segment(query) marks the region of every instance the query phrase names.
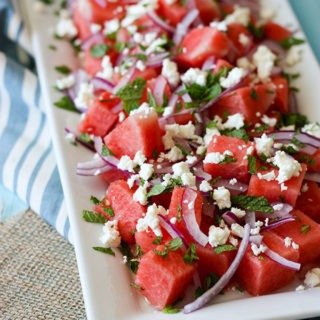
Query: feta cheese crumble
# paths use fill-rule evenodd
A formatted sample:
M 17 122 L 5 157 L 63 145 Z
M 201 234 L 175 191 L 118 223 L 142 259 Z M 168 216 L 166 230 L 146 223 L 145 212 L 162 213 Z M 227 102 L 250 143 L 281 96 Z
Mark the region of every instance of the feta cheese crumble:
M 246 76 L 247 72 L 246 70 L 241 68 L 235 67 L 229 72 L 226 78 L 224 77 L 223 76 L 220 80 L 220 85 L 224 88 L 230 88 L 236 85 L 237 84 Z
M 253 55 L 253 63 L 257 68 L 257 72 L 258 76 L 261 81 L 267 81 L 269 78 L 276 59 L 277 58 L 275 54 L 267 47 L 263 45 L 260 45 L 257 50 Z
M 107 221 L 104 225 L 102 229 L 103 234 L 100 238 L 101 243 L 107 247 L 116 247 L 120 246 L 121 240 L 120 234 L 118 230 L 118 220 L 114 220 L 110 221 Z
M 213 194 L 213 199 L 214 199 L 216 204 L 218 205 L 219 209 L 230 208 L 231 206 L 230 191 L 224 187 L 219 187 L 216 189 L 214 189 Z
M 162 76 L 166 78 L 171 86 L 175 87 L 176 86 L 177 86 L 180 81 L 180 74 L 179 74 L 177 65 L 175 62 L 171 61 L 168 59 L 164 59 L 162 69 Z
M 181 80 L 185 83 L 191 85 L 189 84 L 195 83 L 201 86 L 205 86 L 206 84 L 207 74 L 208 73 L 197 68 L 190 68 L 181 76 Z
M 304 284 L 308 287 L 311 288 L 319 285 L 320 283 L 320 268 L 314 268 L 310 270 L 309 270 L 306 275 L 304 280 Z
M 230 234 L 230 230 L 226 226 L 222 228 L 223 227 L 217 227 L 213 225 L 211 226 L 210 226 L 208 235 L 209 243 L 212 247 L 216 247 L 220 245 L 222 245 L 226 243 L 228 239 Z

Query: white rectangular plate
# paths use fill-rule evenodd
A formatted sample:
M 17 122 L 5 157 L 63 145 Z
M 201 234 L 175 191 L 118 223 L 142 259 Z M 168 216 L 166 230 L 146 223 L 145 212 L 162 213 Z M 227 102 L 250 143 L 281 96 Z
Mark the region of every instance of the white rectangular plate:
M 74 67 L 78 64 L 73 51 L 66 42 L 54 40 L 52 36 L 52 29 L 55 24 L 56 17 L 53 13 L 54 8 L 46 6 L 46 12 L 41 14 L 34 10 L 33 1 L 23 0 L 24 7 L 28 15 L 32 30 L 33 46 L 43 93 L 47 109 L 47 114 L 51 129 L 52 137 L 68 210 L 74 241 L 75 248 L 88 319 L 92 320 L 115 319 L 150 319 L 154 320 L 161 319 L 231 319 L 236 316 L 237 320 L 264 319 L 293 319 L 310 317 L 320 315 L 320 288 L 298 292 L 291 286 L 288 291 L 260 297 L 250 297 L 237 293 L 220 297 L 211 305 L 189 315 L 180 314 L 168 315 L 156 311 L 147 305 L 143 299 L 130 288 L 130 275 L 119 254 L 116 258 L 95 252 L 91 247 L 99 245 L 99 236 L 101 232 L 101 227 L 84 222 L 81 217 L 82 209 L 92 209 L 89 201 L 90 195 L 102 198 L 105 193 L 104 183 L 97 178 L 80 177 L 75 174 L 76 163 L 92 157 L 84 148 L 71 146 L 65 139 L 65 127 L 76 128 L 79 118 L 76 114 L 55 108 L 53 103 L 61 97 L 53 88 L 58 75 L 54 70 L 54 66 L 65 64 Z M 302 112 L 314 121 L 320 121 L 319 105 L 320 101 L 320 73 L 318 64 L 308 45 L 303 45 L 303 58 L 297 69 L 301 71 L 302 76 L 299 80 L 300 92 L 298 96 Z M 268 6 L 277 10 L 277 19 L 285 25 L 289 25 L 298 28 L 298 23 L 287 1 L 283 0 L 268 0 Z M 59 50 L 53 51 L 47 48 L 52 44 L 56 45 Z

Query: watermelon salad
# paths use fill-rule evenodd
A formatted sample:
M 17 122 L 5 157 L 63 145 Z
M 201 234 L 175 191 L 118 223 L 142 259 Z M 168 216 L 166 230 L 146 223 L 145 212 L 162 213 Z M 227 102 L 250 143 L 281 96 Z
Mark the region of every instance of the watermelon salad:
M 308 289 L 320 284 L 320 125 L 309 120 L 297 110 L 295 79 L 300 76 L 291 68 L 300 61 L 304 40 L 296 36 L 296 32 L 275 22 L 273 10 L 262 8 L 258 1 L 208 0 L 73 0 L 60 10 L 55 36 L 72 41 L 82 66 L 74 71 L 63 65 L 56 68 L 62 74 L 55 86 L 64 94 L 55 106 L 82 113 L 78 128 L 66 128 L 68 138 L 92 151 L 92 160 L 77 163 L 77 175 L 96 176 L 106 182 L 106 194 L 101 200 L 92 194 L 92 207 L 83 211 L 83 218 L 90 222 L 101 223 L 100 245 L 93 249 L 112 255 L 119 249 L 133 274 L 131 287 L 145 297 L 148 302 L 158 310 L 189 313 L 202 307 L 222 292 L 236 288 L 254 296 L 272 293 L 299 279 L 298 291 Z

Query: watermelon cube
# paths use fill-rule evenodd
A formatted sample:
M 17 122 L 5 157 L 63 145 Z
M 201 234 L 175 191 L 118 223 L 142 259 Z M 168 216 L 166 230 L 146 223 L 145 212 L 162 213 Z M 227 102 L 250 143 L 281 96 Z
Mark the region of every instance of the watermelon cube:
M 300 194 L 298 197 L 296 204 L 296 209 L 303 211 L 303 212 L 311 218 L 318 223 L 320 223 L 320 190 L 319 186 L 316 182 L 308 181 L 309 182 L 305 182 Z
M 121 236 L 123 240 L 130 244 L 135 243 L 134 233 L 136 230 L 136 226 L 138 219 L 143 217 L 146 212 L 146 208 L 139 203 L 133 200 L 134 190 L 130 189 L 126 181 L 122 180 L 118 180 L 111 183 L 107 191 L 107 195 L 106 196 L 114 212 L 114 217 L 111 218 L 111 220 L 118 220 L 118 228 Z
M 174 303 L 179 298 L 183 297 L 196 269 L 196 267 L 183 261 L 183 252 L 179 249 L 176 251 L 168 251 L 168 253 L 165 257 L 158 254 L 153 250 L 150 251 L 143 255 L 140 262 L 135 281 L 135 284 L 141 287 L 140 293 L 147 298 L 150 303 L 156 308 L 160 310 L 164 308 L 167 305 Z M 156 246 L 156 250 L 162 252 L 164 251 L 164 245 Z
M 248 170 L 248 166 L 247 153 L 252 155 L 254 150 L 252 142 L 245 143 L 242 139 L 234 137 L 224 136 L 214 136 L 208 146 L 206 156 L 203 167 L 205 172 L 206 171 L 214 177 L 222 176 L 220 177 L 227 179 L 235 178 L 240 181 L 244 182 L 248 182 L 250 177 Z M 209 155 L 211 153 L 218 153 L 223 154 L 226 152 L 232 153 L 233 162 L 220 163 L 210 162 Z
M 153 231 L 149 228 L 147 230 L 143 231 L 137 231 L 135 234 L 135 238 L 136 244 L 140 246 L 142 251 L 145 253 L 156 248 L 158 244 L 164 244 L 172 239 L 172 238 L 165 230 L 161 229 L 162 233 L 162 237 L 161 242 L 156 244 L 155 242 L 157 238 Z
M 103 92 L 100 96 L 96 98 L 90 106 L 85 114 L 85 116 L 80 122 L 78 128 L 79 132 L 85 132 L 89 134 L 94 134 L 95 136 L 99 136 L 104 137 L 118 120 L 118 115 L 112 112 L 111 108 L 120 102 L 120 99 L 113 96 L 107 92 Z
M 279 184 L 277 180 L 273 180 L 269 181 L 262 179 L 257 175 L 253 175 L 251 176 L 247 193 L 250 195 L 256 196 L 258 197 L 263 196 L 271 202 L 275 202 L 284 201 L 294 207 L 301 188 L 306 168 L 305 164 L 301 164 L 302 170 L 299 176 L 291 178 L 283 183 L 285 184 Z M 273 168 L 267 171 L 257 171 L 257 173 L 264 175 L 273 170 L 276 177 L 278 174 L 278 170 Z
M 261 295 L 270 293 L 288 284 L 294 278 L 296 271 L 283 266 L 272 260 L 263 253 L 257 256 L 253 254 L 250 243 L 236 273 L 236 276 L 241 286 L 252 295 Z M 286 247 L 283 238 L 271 231 L 266 231 L 262 233 L 263 235 L 263 241 L 266 246 L 288 260 L 297 262 L 299 258 L 299 250 L 290 247 Z
M 299 245 L 300 257 L 299 262 L 303 264 L 311 263 L 319 258 L 320 258 L 320 225 L 313 220 L 302 212 L 298 210 L 294 210 L 292 214 L 296 219 L 295 221 L 289 222 L 274 229 L 274 233 L 275 232 L 283 237 L 290 237 L 295 243 Z
M 276 94 L 274 84 L 259 84 L 252 86 L 248 86 L 237 89 L 232 91 L 224 96 L 220 99 L 210 108 L 211 116 L 218 115 L 222 117 L 226 112 L 231 115 L 234 114 L 239 113 L 243 114 L 244 117 L 247 122 L 255 123 L 259 121 L 261 116 L 267 111 L 274 101 Z
M 161 151 L 163 147 L 157 113 L 152 109 L 149 111 L 142 111 L 129 116 L 113 130 L 105 136 L 104 141 L 107 147 L 114 153 L 116 157 L 120 157 L 124 155 L 128 155 L 133 159 L 137 151 L 141 150 L 146 157 L 151 157 L 154 151 Z

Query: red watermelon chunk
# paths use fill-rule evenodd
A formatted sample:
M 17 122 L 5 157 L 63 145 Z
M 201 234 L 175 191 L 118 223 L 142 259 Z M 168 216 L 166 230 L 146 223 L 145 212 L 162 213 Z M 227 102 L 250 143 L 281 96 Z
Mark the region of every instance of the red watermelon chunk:
M 272 260 L 263 253 L 258 256 L 254 256 L 250 243 L 236 273 L 236 276 L 240 284 L 251 294 L 256 296 L 257 295 L 267 294 L 278 289 L 292 281 L 295 275 L 296 271 L 283 266 Z M 266 231 L 262 233 L 263 235 L 263 241 L 266 246 L 288 260 L 297 262 L 299 258 L 299 250 L 294 249 L 291 247 L 286 247 L 283 238 L 271 231 Z
M 116 157 L 120 157 L 124 155 L 128 155 L 133 159 L 137 151 L 141 150 L 146 157 L 151 157 L 154 151 L 161 151 L 163 147 L 157 113 L 151 109 L 147 112 L 142 111 L 128 117 L 105 137 L 104 141 L 107 147 L 114 153 Z
M 288 101 L 289 93 L 289 88 L 287 79 L 281 76 L 274 76 L 276 77 L 272 77 L 272 82 L 274 83 L 276 92 L 276 96 L 275 98 L 274 105 L 280 112 L 281 113 L 288 113 L 289 111 Z
M 187 13 L 187 7 L 183 5 L 183 4 L 179 2 L 175 2 L 171 4 L 170 4 L 165 0 L 159 0 L 158 5 L 159 3 L 159 6 L 157 10 L 157 13 L 165 19 L 171 25 L 176 26 L 183 18 Z
M 214 248 L 207 244 L 205 248 L 197 244 L 196 252 L 199 259 L 197 263 L 199 275 L 203 283 L 207 276 L 211 273 L 213 273 L 220 277 L 227 271 L 236 254 L 237 250 L 227 251 L 218 254 L 214 252 Z
M 141 287 L 143 289 L 139 292 L 145 296 L 154 307 L 160 310 L 166 306 L 173 303 L 185 295 L 186 290 L 192 279 L 195 270 L 194 266 L 183 261 L 183 254 L 181 250 L 173 251 L 169 251 L 166 257 L 162 257 L 151 250 L 142 256 L 139 265 L 135 281 L 135 284 Z M 164 252 L 164 245 L 156 246 L 156 250 Z
M 162 233 L 162 238 L 159 244 L 158 240 L 157 242 L 157 237 L 154 233 L 149 227 L 146 231 L 139 231 L 135 233 L 135 238 L 136 244 L 140 246 L 142 251 L 145 253 L 156 248 L 158 246 L 156 245 L 164 244 L 171 240 L 172 238 L 165 230 L 161 229 Z
M 221 16 L 221 11 L 219 5 L 216 1 L 208 0 L 195 0 L 195 5 L 196 7 L 199 11 L 199 15 L 201 20 L 204 24 L 208 24 L 213 21 L 216 20 L 220 20 Z
M 305 182 L 301 190 L 301 193 L 298 198 L 296 204 L 296 209 L 303 211 L 303 212 L 311 218 L 318 223 L 320 223 L 320 190 L 319 186 L 316 182 L 308 181 L 309 182 Z
M 277 180 L 268 181 L 264 179 L 260 179 L 258 176 L 258 173 L 264 175 L 273 170 L 275 172 L 275 176 L 278 176 L 278 170 L 274 168 L 266 171 L 257 171 L 257 175 L 253 175 L 251 176 L 248 189 L 247 194 L 259 197 L 263 196 L 269 200 L 269 202 L 275 202 L 284 201 L 294 207 L 301 188 L 301 187 L 306 169 L 306 165 L 301 164 L 302 170 L 298 177 L 293 177 L 282 184 L 279 184 Z
M 111 183 L 108 189 L 106 197 L 110 204 L 114 212 L 114 217 L 111 218 L 111 220 L 118 220 L 118 228 L 121 236 L 123 240 L 130 244 L 134 243 L 134 233 L 136 230 L 136 226 L 138 219 L 143 217 L 146 212 L 146 208 L 139 203 L 133 200 L 133 195 L 134 191 L 130 189 L 126 181 L 122 180 L 118 180 Z
M 98 136 L 104 137 L 118 120 L 118 115 L 112 112 L 110 109 L 121 101 L 119 99 L 113 96 L 109 92 L 105 92 L 98 96 L 89 107 L 86 113 L 84 118 L 80 122 L 78 128 L 80 132 L 84 132 Z
M 174 225 L 181 233 L 184 237 L 188 243 L 194 242 L 194 240 L 187 229 L 187 228 L 183 219 L 182 201 L 184 192 L 187 189 L 184 187 L 179 187 L 175 186 L 173 190 L 167 218 L 169 220 L 175 217 L 176 221 Z M 199 226 L 201 224 L 202 204 L 203 201 L 201 193 L 198 191 L 194 191 L 197 192 L 197 197 L 195 201 L 195 218 Z
M 230 48 L 230 41 L 227 37 L 224 32 L 211 27 L 205 27 L 201 28 L 196 28 L 191 30 L 185 37 L 182 41 L 181 46 L 183 48 L 181 53 L 177 55 L 177 63 L 185 68 L 194 67 L 201 67 L 205 60 L 211 56 L 215 56 L 217 58 L 221 58 L 225 56 L 228 52 Z
M 252 142 L 245 143 L 242 139 L 234 137 L 224 136 L 213 136 L 213 137 L 207 149 L 207 154 L 217 152 L 222 154 L 226 151 L 232 152 L 233 156 L 232 156 L 236 161 L 223 164 L 209 163 L 204 163 L 203 167 L 205 171 L 209 173 L 214 177 L 220 176 L 227 179 L 235 178 L 240 181 L 244 182 L 248 182 L 249 178 L 247 154 L 253 154 L 253 146 Z
M 274 101 L 276 94 L 274 84 L 260 84 L 252 86 L 253 87 L 248 86 L 237 89 L 224 96 L 220 99 L 210 108 L 211 116 L 218 115 L 222 117 L 226 112 L 231 115 L 233 114 L 240 113 L 244 115 L 245 121 L 254 123 L 259 122 L 261 116 L 267 111 Z
M 304 265 L 304 264 L 311 263 L 316 260 L 320 257 L 320 225 L 313 220 L 302 212 L 298 210 L 294 210 L 292 214 L 296 219 L 295 221 L 289 222 L 274 229 L 274 233 L 275 232 L 283 237 L 290 237 L 295 243 L 299 245 L 300 257 L 300 263 Z
M 292 33 L 286 28 L 272 21 L 268 21 L 264 26 L 264 33 L 266 37 L 267 38 L 274 41 L 279 42 L 280 42 L 291 37 Z

